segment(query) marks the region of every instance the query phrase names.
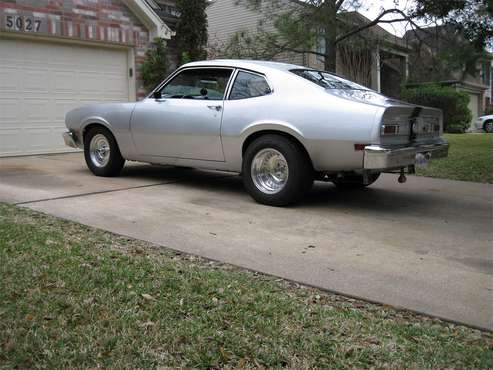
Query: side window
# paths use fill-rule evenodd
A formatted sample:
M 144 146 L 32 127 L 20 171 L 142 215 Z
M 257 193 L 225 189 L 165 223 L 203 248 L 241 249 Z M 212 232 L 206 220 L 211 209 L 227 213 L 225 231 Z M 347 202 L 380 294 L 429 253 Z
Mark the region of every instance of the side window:
M 163 98 L 190 99 L 215 100 L 221 100 L 223 99 L 227 84 L 233 70 L 225 69 L 204 68 L 202 69 L 188 69 L 183 71 L 176 76 L 169 82 L 165 86 L 161 91 Z
M 230 100 L 236 100 L 249 98 L 261 96 L 271 93 L 271 90 L 265 78 L 259 75 L 251 73 L 240 71 L 237 76 L 232 88 L 230 95 Z

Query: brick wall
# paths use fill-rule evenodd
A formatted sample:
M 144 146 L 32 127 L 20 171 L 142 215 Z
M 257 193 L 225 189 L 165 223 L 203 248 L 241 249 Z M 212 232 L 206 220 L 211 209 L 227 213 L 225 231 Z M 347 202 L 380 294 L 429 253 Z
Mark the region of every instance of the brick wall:
M 88 40 L 128 46 L 135 49 L 136 89 L 137 98 L 142 98 L 145 94 L 140 76 L 140 66 L 145 57 L 145 53 L 149 45 L 149 34 L 147 29 L 125 5 L 121 0 L 0 0 L 0 30 L 25 33 L 35 33 L 45 36 L 53 36 L 83 40 Z

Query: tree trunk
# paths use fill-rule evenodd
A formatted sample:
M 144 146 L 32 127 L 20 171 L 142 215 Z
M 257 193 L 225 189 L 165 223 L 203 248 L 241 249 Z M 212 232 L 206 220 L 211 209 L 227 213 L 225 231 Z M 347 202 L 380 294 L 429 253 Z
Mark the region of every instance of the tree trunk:
M 325 39 L 326 51 L 326 55 L 324 61 L 324 69 L 327 71 L 336 73 L 337 50 L 337 47 L 334 39 L 326 37 Z
M 326 26 L 324 31 L 325 47 L 325 53 L 326 53 L 324 65 L 324 70 L 332 72 L 336 72 L 337 48 L 336 42 L 337 34 L 337 17 L 336 0 L 327 0 L 322 4 L 323 17 L 325 21 Z

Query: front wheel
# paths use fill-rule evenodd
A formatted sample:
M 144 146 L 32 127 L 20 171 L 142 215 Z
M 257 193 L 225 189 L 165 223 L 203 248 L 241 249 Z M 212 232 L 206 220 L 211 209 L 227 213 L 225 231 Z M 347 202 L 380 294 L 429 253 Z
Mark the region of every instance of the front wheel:
M 248 146 L 244 155 L 242 169 L 242 176 L 245 188 L 256 201 L 263 204 L 275 206 L 284 206 L 294 202 L 310 189 L 314 179 L 311 163 L 302 149 L 294 142 L 283 136 L 272 134 L 259 137 Z
M 374 183 L 379 177 L 381 173 L 374 173 L 368 175 L 368 181 L 365 185 L 363 175 L 352 175 L 344 176 L 343 178 L 334 180 L 333 182 L 338 188 L 345 189 L 362 189 Z
M 89 169 L 97 176 L 109 177 L 116 176 L 120 173 L 126 160 L 122 157 L 116 141 L 110 131 L 102 127 L 95 127 L 90 129 L 84 137 L 84 154 L 86 163 Z

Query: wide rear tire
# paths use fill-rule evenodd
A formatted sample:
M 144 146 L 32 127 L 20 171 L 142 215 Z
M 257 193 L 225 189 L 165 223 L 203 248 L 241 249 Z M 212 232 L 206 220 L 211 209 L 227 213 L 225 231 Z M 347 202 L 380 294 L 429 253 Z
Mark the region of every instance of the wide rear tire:
M 125 163 L 125 159 L 121 155 L 118 145 L 114 137 L 110 131 L 104 127 L 98 126 L 90 129 L 84 136 L 84 153 L 86 164 L 93 174 L 97 176 L 107 177 L 111 177 L 119 175 Z
M 274 134 L 268 134 L 255 139 L 247 148 L 243 157 L 242 176 L 244 185 L 249 194 L 259 203 L 274 206 L 284 206 L 299 200 L 312 186 L 314 179 L 313 169 L 310 161 L 303 149 L 295 142 L 283 136 Z
M 488 133 L 493 133 L 493 120 L 488 120 L 490 121 L 486 121 L 483 126 L 484 131 Z

